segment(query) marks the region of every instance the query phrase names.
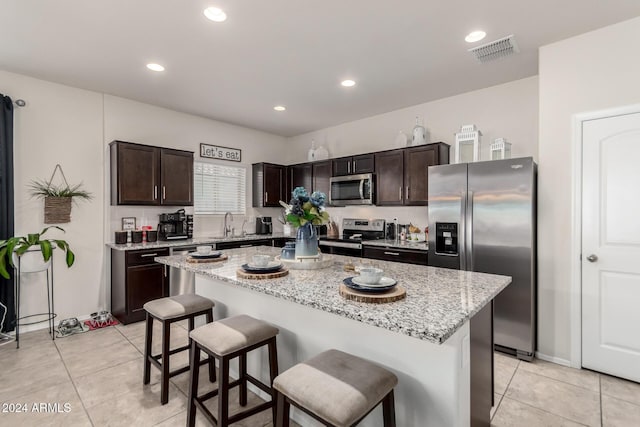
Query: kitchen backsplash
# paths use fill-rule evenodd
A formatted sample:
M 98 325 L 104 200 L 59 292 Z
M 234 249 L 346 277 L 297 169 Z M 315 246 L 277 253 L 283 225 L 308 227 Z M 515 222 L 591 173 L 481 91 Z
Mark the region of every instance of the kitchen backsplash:
M 328 211 L 342 232 L 342 218 L 381 218 L 389 222 L 397 217 L 400 224 L 411 223 L 423 229 L 428 225 L 428 218 L 427 207 L 423 206 L 417 207 L 384 207 L 362 206 L 349 206 L 345 207 L 328 207 Z M 156 229 L 158 222 L 158 214 L 176 211 L 180 207 L 110 206 L 110 213 L 111 221 L 106 241 L 114 242 L 114 232 L 122 228 L 121 221 L 122 217 L 135 217 L 137 227 L 149 225 Z M 244 232 L 249 233 L 255 233 L 255 218 L 260 215 L 272 217 L 273 227 L 273 232 L 283 232 L 283 225 L 276 219 L 282 210 L 278 208 L 263 208 L 259 209 L 249 208 L 246 215 L 234 215 L 233 220 L 230 224 L 239 235 L 244 224 Z M 223 235 L 224 215 L 194 215 L 194 237 L 214 237 Z M 193 207 L 185 207 L 186 214 L 193 214 Z

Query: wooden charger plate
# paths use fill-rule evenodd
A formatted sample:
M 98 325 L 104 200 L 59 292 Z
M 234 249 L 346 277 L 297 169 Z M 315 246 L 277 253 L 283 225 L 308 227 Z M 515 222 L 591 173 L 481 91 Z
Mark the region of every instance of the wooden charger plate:
M 386 292 L 380 293 L 367 293 L 354 290 L 342 283 L 340 285 L 339 292 L 341 296 L 349 300 L 352 300 L 357 302 L 374 303 L 379 304 L 384 303 L 388 303 L 400 300 L 406 298 L 406 289 L 398 285 Z
M 187 257 L 186 261 L 189 263 L 206 263 L 219 262 L 228 260 L 228 256 L 226 254 L 222 254 L 220 257 L 214 258 L 199 258 Z
M 241 268 L 237 270 L 237 276 L 241 278 L 258 280 L 273 279 L 283 277 L 289 274 L 289 270 L 283 267 L 281 270 L 271 273 L 251 273 L 247 272 Z

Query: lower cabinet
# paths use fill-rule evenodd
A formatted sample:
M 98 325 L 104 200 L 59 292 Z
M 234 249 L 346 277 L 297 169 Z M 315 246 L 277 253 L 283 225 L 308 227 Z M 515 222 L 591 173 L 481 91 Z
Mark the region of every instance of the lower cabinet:
M 242 241 L 222 242 L 216 243 L 215 246 L 216 250 L 232 249 L 239 248 L 243 248 L 257 246 L 273 246 L 273 241 L 270 237 L 269 239 L 265 239 L 246 241 Z
M 169 277 L 167 267 L 154 261 L 154 257 L 169 256 L 169 248 L 160 248 L 156 249 L 134 250 L 129 251 L 111 250 L 111 312 L 121 323 L 126 324 L 143 320 L 146 316 L 143 306 L 146 302 L 169 295 Z
M 376 247 L 363 245 L 363 257 L 366 258 L 405 263 L 423 265 L 427 266 L 427 251 L 421 250 L 415 250 L 391 247 Z

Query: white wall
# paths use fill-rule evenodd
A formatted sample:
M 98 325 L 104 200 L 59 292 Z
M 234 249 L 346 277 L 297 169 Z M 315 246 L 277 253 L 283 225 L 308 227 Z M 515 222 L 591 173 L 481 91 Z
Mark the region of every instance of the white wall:
M 194 151 L 194 160 L 233 165 L 239 165 L 236 163 L 199 158 L 200 143 L 237 148 L 242 150 L 242 160 L 241 165 L 247 168 L 247 219 L 261 214 L 275 216 L 278 212 L 278 208 L 255 209 L 251 208 L 251 164 L 263 161 L 267 162 L 282 163 L 282 154 L 285 150 L 285 138 L 267 133 L 182 113 L 122 98 L 106 95 L 104 99 L 105 121 L 104 128 L 105 156 L 109 149 L 108 144 L 115 139 L 138 143 Z M 105 237 L 106 241 L 114 241 L 113 231 L 121 229 L 121 218 L 127 216 L 136 216 L 138 225 L 157 225 L 159 213 L 176 211 L 177 207 L 136 207 L 110 206 L 109 191 L 107 188 L 105 203 L 109 208 L 109 224 Z M 222 231 L 222 216 L 197 216 L 194 220 L 194 235 L 199 236 L 221 235 Z M 234 226 L 239 233 L 244 218 L 236 216 Z M 109 170 L 105 170 L 106 183 L 109 187 Z M 191 213 L 193 208 L 188 208 L 186 212 Z M 248 229 L 256 223 L 246 225 Z
M 451 163 L 454 158 L 454 133 L 459 132 L 462 124 L 475 124 L 482 132 L 482 159 L 489 159 L 489 146 L 495 138 L 502 137 L 512 143 L 513 157 L 532 156 L 538 158 L 538 77 L 534 76 L 508 83 L 397 110 L 290 138 L 290 146 L 287 151 L 289 164 L 305 162 L 312 140 L 328 149 L 331 158 L 395 148 L 395 139 L 401 130 L 410 136 L 417 116 L 423 118 L 432 142 L 442 141 L 451 145 Z M 422 227 L 427 226 L 427 207 L 382 207 L 376 208 L 347 207 L 329 209 L 330 215 L 339 218 L 352 217 L 383 218 L 388 220 L 397 217 L 401 223 L 412 222 Z
M 249 168 L 246 182 L 251 183 L 250 164 L 259 161 L 280 162 L 286 138 L 99 93 L 77 89 L 0 70 L 0 91 L 15 100 L 21 98 L 28 102 L 25 108 L 16 108 L 14 119 L 15 204 L 16 234 L 21 235 L 43 229 L 43 201 L 28 198 L 27 185 L 34 178 L 48 179 L 57 163 L 61 164 L 70 183 L 83 182 L 87 190 L 93 193 L 94 200 L 73 205 L 71 223 L 61 224 L 67 234 L 55 232 L 50 234 L 67 240 L 76 254 L 76 264 L 68 270 L 61 255 L 55 257 L 55 297 L 57 321 L 71 317 L 86 317 L 91 313 L 109 307 L 109 263 L 105 243 L 113 241 L 112 224 L 119 226 L 121 216 L 137 216 L 139 226 L 144 222 L 157 225 L 157 214 L 174 208 L 110 207 L 108 142 L 117 139 L 195 151 L 198 159 L 199 142 L 223 145 L 242 149 L 243 165 Z M 43 274 L 23 277 L 21 315 L 46 311 L 46 293 Z M 221 232 L 221 217 L 200 217 L 196 221 L 197 232 L 207 235 Z M 276 215 L 277 209 L 252 209 L 248 190 L 248 215 Z M 242 218 L 236 220 L 238 230 Z M 45 323 L 34 327 L 47 327 Z
M 572 116 L 578 113 L 640 103 L 640 59 L 637 54 L 637 42 L 640 38 L 640 17 L 540 48 L 539 72 L 540 85 L 539 204 L 538 216 L 539 258 L 539 324 L 538 347 L 541 353 L 569 361 L 571 344 L 570 325 L 570 269 L 572 260 L 570 256 L 571 224 Z
M 30 181 L 37 178 L 48 180 L 56 164 L 60 164 L 70 184 L 83 182 L 85 187 L 95 198 L 89 202 L 80 202 L 72 207 L 71 223 L 60 224 L 66 231 L 65 235 L 53 229 L 50 237 L 57 236 L 68 241 L 76 256 L 76 263 L 68 270 L 61 253 L 54 251 L 55 309 L 58 314 L 57 321 L 74 316 L 89 314 L 104 306 L 103 223 L 103 175 L 102 94 L 73 88 L 6 72 L 0 70 L 0 91 L 14 99 L 23 98 L 27 103 L 26 107 L 16 108 L 14 116 L 15 174 L 15 234 L 20 235 L 40 231 L 44 226 L 43 201 L 29 198 L 27 186 Z M 45 312 L 47 305 L 44 273 L 23 275 L 21 315 Z

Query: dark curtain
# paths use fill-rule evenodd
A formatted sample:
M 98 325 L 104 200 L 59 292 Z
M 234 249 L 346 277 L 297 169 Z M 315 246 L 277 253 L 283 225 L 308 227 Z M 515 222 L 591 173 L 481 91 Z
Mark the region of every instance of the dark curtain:
M 0 240 L 4 240 L 14 235 L 14 195 L 13 188 L 14 184 L 13 155 L 13 102 L 10 97 L 0 94 L 0 215 Z M 7 307 L 8 311 L 6 315 L 3 332 L 14 330 L 15 312 L 14 293 L 13 278 L 7 280 L 0 276 L 0 301 Z M 4 313 L 4 309 L 0 305 L 0 322 Z

